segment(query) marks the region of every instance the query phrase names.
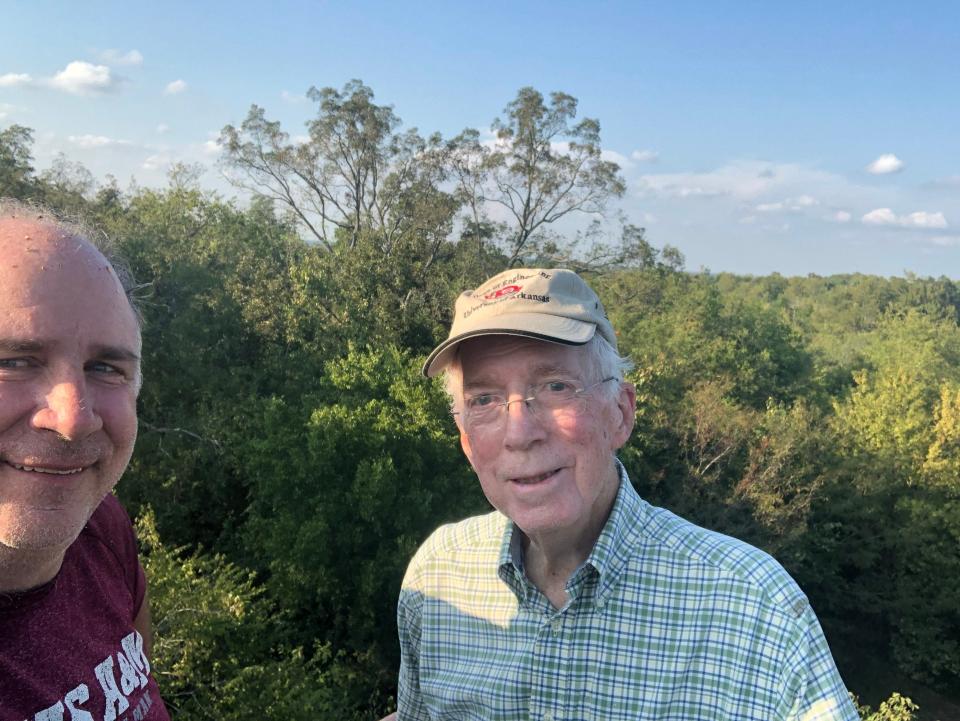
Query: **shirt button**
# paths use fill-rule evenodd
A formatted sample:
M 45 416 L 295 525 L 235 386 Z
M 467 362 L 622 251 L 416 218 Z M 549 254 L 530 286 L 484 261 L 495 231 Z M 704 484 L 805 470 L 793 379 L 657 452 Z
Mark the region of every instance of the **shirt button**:
M 554 636 L 559 636 L 561 632 L 562 625 L 561 621 L 558 619 L 552 621 L 551 626 L 552 632 Z
M 546 711 L 548 712 L 545 712 L 543 717 L 543 721 L 553 721 L 554 719 L 554 714 L 550 711 Z

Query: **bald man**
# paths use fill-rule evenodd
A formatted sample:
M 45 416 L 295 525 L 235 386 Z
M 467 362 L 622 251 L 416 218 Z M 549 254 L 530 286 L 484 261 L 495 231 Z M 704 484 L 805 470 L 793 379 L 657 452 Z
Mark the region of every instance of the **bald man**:
M 137 433 L 136 401 L 141 382 L 139 317 L 128 297 L 132 284 L 79 229 L 63 225 L 37 208 L 0 200 L 0 721 L 115 721 L 168 721 L 148 660 L 150 627 L 145 581 L 129 519 L 111 492 L 129 462 Z

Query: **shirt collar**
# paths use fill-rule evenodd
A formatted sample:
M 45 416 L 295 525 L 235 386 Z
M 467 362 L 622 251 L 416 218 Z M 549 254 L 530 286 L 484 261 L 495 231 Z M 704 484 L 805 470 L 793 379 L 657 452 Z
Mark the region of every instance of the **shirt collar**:
M 508 517 L 503 533 L 498 561 L 498 575 L 508 586 L 521 603 L 525 602 L 529 593 L 528 584 L 524 572 L 522 544 L 522 534 Z
M 601 608 L 617 584 L 622 571 L 633 552 L 635 544 L 635 538 L 644 522 L 645 506 L 634 488 L 622 463 L 617 459 L 620 481 L 619 489 L 608 519 L 585 563 L 595 569 L 598 575 L 598 582 L 595 599 L 596 604 Z

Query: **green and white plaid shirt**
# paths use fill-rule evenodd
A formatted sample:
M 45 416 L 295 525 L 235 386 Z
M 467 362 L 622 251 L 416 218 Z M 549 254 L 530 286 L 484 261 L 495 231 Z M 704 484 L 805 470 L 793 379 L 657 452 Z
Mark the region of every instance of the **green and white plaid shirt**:
M 439 528 L 420 548 L 408 568 L 397 608 L 402 658 L 398 694 L 399 720 L 617 721 L 626 719 L 856 721 L 858 717 L 840 678 L 818 622 L 804 594 L 776 561 L 755 547 L 697 526 L 641 500 L 622 471 L 621 485 L 612 512 L 590 556 L 565 586 L 569 601 L 557 611 L 524 574 L 519 533 L 507 518 L 496 512 Z

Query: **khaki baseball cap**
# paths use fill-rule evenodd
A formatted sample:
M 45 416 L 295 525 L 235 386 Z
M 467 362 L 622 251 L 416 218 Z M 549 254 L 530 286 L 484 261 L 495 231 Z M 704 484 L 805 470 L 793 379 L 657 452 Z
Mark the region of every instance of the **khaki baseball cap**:
M 617 349 L 616 336 L 597 295 L 575 272 L 565 269 L 511 269 L 494 276 L 476 289 L 463 292 L 456 301 L 453 323 L 448 338 L 433 350 L 425 362 L 422 372 L 427 377 L 434 377 L 450 363 L 461 341 L 481 335 L 514 335 L 570 345 L 584 345 L 597 333 Z

